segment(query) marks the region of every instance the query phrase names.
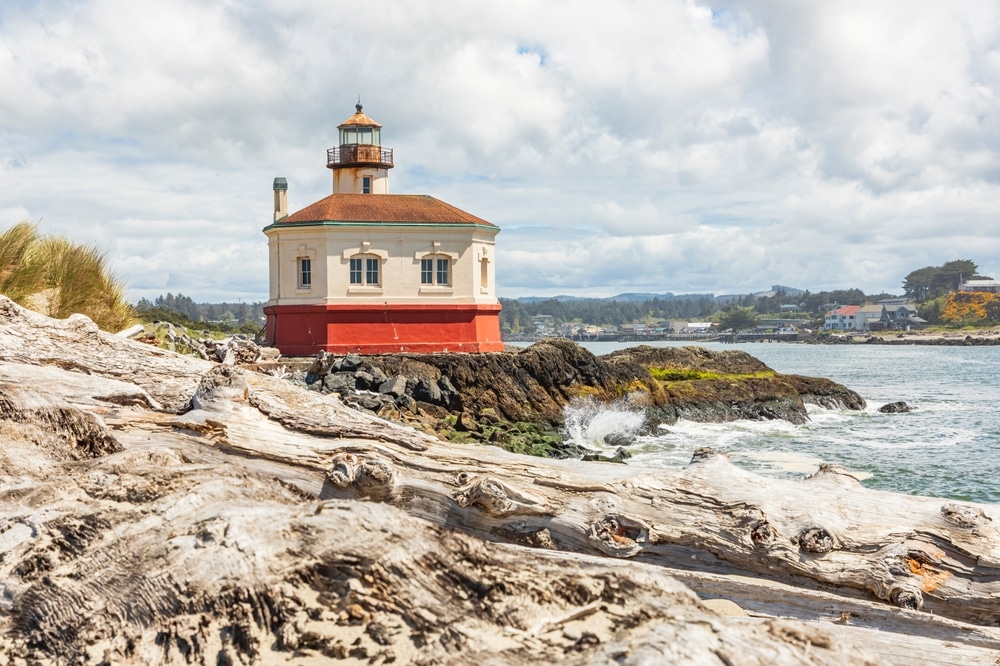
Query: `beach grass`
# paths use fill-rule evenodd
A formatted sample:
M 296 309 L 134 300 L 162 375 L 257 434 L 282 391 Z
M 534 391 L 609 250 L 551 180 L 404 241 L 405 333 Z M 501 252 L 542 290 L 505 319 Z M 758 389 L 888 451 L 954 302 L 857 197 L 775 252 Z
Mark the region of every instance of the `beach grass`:
M 61 236 L 41 235 L 35 222 L 23 221 L 0 233 L 0 292 L 25 307 L 51 317 L 65 318 L 75 313 L 85 314 L 102 329 L 110 331 L 122 330 L 137 321 L 136 311 L 125 299 L 125 285 L 110 271 L 104 253 L 94 245 L 75 243 Z

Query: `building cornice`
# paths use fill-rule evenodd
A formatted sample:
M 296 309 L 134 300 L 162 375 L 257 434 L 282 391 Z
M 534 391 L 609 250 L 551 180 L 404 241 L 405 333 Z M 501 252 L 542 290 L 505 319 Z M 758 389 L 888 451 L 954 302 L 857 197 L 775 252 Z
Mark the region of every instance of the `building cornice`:
M 501 229 L 494 225 L 483 225 L 466 223 L 412 222 L 358 221 L 321 221 L 299 222 L 282 222 L 278 221 L 263 228 L 265 234 L 270 231 L 287 228 L 333 227 L 346 228 L 352 227 L 371 228 L 415 228 L 427 230 L 434 229 L 461 229 L 485 231 L 495 235 Z

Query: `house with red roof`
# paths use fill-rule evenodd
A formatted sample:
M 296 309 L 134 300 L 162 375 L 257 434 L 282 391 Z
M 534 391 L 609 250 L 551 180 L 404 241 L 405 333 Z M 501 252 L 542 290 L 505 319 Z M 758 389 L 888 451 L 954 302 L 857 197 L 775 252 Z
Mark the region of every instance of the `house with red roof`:
M 824 329 L 829 330 L 856 330 L 857 314 L 860 306 L 851 306 L 839 307 L 827 313 L 824 324 Z
M 340 145 L 327 151 L 327 166 L 333 173 L 332 194 L 289 215 L 287 207 L 288 182 L 283 177 L 274 179 L 274 220 L 263 230 L 269 244 L 269 301 L 265 307 L 267 339 L 285 355 L 309 355 L 317 353 L 476 352 L 502 351 L 499 322 L 500 306 L 495 293 L 495 238 L 500 229 L 496 225 L 431 196 L 390 194 L 388 172 L 393 166 L 393 151 L 381 146 L 381 126 L 365 114 L 359 102 L 355 114 L 338 126 Z

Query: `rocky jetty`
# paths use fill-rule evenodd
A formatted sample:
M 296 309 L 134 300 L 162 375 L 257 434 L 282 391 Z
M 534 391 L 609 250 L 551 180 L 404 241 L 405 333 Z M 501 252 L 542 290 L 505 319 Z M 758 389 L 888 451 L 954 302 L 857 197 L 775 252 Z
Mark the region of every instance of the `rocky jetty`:
M 561 457 L 593 454 L 563 441 L 557 430 L 562 423 L 566 406 L 576 401 L 620 402 L 645 414 L 647 431 L 674 423 L 680 418 L 704 422 L 781 419 L 800 424 L 807 421 L 806 403 L 839 409 L 864 409 L 865 401 L 856 393 L 830 380 L 778 373 L 743 351 L 713 352 L 700 347 L 666 348 L 638 347 L 599 357 L 567 339 L 546 339 L 518 351 L 486 354 L 410 354 L 337 357 L 323 353 L 294 379 L 312 390 L 340 395 L 348 404 L 394 420 L 414 424 L 452 439 L 471 439 L 493 443 L 513 451 Z
M 85 316 L 55 321 L 0 301 L 0 664 L 314 664 L 336 659 L 355 664 L 652 664 L 995 664 L 1000 644 L 995 602 L 1000 594 L 1000 514 L 995 506 L 870 491 L 835 466 L 802 480 L 768 479 L 741 470 L 712 450 L 700 450 L 684 470 L 666 470 L 521 456 L 493 447 L 451 443 L 344 406 L 340 400 L 246 368 L 184 356 L 99 331 Z

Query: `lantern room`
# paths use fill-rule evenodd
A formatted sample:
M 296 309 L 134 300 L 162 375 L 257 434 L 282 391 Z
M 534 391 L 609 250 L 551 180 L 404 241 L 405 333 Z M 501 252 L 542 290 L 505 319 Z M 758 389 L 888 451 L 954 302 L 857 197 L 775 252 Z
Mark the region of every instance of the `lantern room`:
M 356 106 L 356 113 L 338 126 L 340 145 L 327 151 L 327 167 L 333 171 L 333 193 L 375 194 L 389 194 L 388 172 L 393 166 L 393 150 L 381 147 L 381 125 L 365 114 L 360 101 Z

